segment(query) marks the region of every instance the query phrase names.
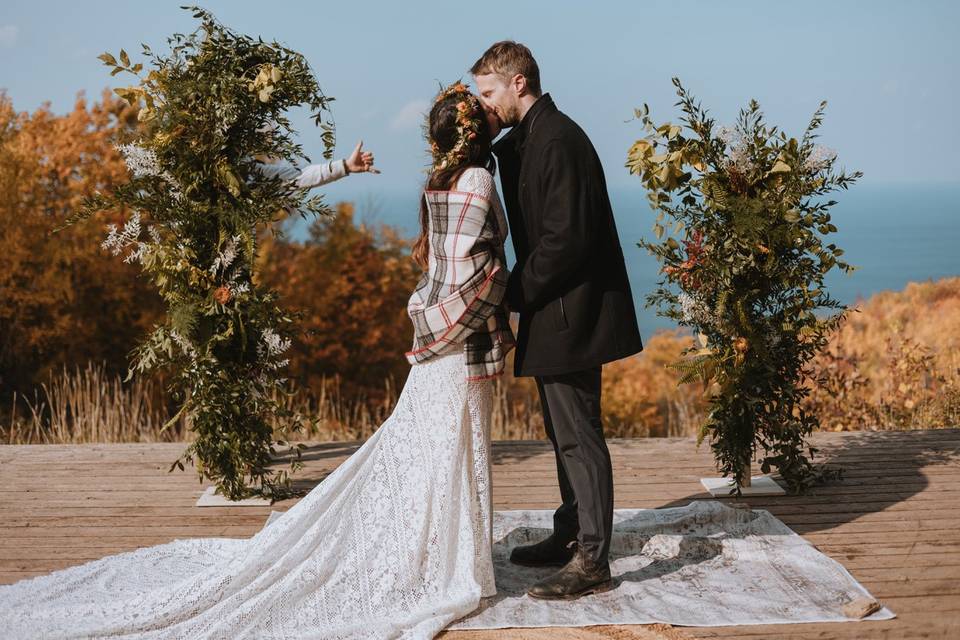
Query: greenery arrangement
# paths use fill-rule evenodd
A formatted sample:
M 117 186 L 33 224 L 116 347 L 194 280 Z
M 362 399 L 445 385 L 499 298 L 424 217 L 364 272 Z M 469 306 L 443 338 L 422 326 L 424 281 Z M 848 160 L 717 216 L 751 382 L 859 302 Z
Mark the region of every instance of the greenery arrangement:
M 259 173 L 260 157 L 292 162 L 309 159 L 295 142 L 287 111 L 304 105 L 322 131 L 325 158 L 333 157 L 334 131 L 329 102 L 303 56 L 279 44 L 234 34 L 203 9 L 187 6 L 201 26 L 190 35 L 176 34 L 168 39 L 169 55 L 158 55 L 142 44 L 150 69 L 145 75 L 143 63 L 132 64 L 126 51 L 98 56 L 116 74 L 126 72 L 138 77 L 138 84 L 114 91 L 138 110 L 140 137 L 130 144 L 120 146 L 132 179 L 109 194 L 95 193 L 66 224 L 72 224 L 101 210 L 120 209 L 132 212 L 122 228 L 112 224 L 103 246 L 139 264 L 158 289 L 167 306 L 166 317 L 135 351 L 128 377 L 164 366 L 172 372 L 170 392 L 181 407 L 169 424 L 188 414 L 196 437 L 169 470 L 195 460 L 198 474 L 216 482 L 216 492 L 234 500 L 256 495 L 276 500 L 293 495 L 287 471 L 269 472 L 274 446 L 290 443 L 274 439 L 270 421 L 282 418 L 296 432 L 302 420 L 274 398 L 290 391 L 281 374 L 287 362 L 283 357 L 295 328 L 295 317 L 279 308 L 275 292 L 258 284 L 255 269 L 258 230 L 291 213 L 332 215 L 320 196 L 310 197 L 292 183 Z M 300 469 L 300 445 L 295 447 L 290 470 Z
M 674 77 L 683 123 L 654 125 L 646 105 L 634 112 L 648 134 L 630 147 L 625 167 L 642 180 L 657 216 L 653 229 L 658 242 L 638 242 L 660 261 L 662 277 L 655 292 L 647 296 L 647 306 L 660 305 L 659 313 L 695 330 L 697 341 L 673 366 L 682 372 L 681 382 L 702 381 L 711 407 L 698 432 L 698 446 L 708 433 L 719 470 L 736 481 L 732 493 L 749 483 L 751 462 L 762 449 L 761 469 L 766 474 L 775 466 L 792 491 L 801 491 L 832 472 L 810 462 L 817 449 L 808 446 L 804 454 L 805 438 L 818 424 L 817 416 L 802 410 L 801 401 L 810 391 L 801 383 L 810 372 L 805 367 L 844 319 L 848 309 L 824 291 L 823 277 L 834 266 L 849 274 L 856 268 L 842 261 L 843 250 L 824 238 L 837 230 L 828 211 L 836 202 L 821 197 L 833 190 L 846 189 L 863 174 L 835 170 L 836 152 L 814 143 L 826 104 L 822 101 L 800 141 L 765 123 L 756 100 L 740 111 L 735 127 L 720 127 Z M 820 307 L 840 310 L 821 319 L 813 312 Z

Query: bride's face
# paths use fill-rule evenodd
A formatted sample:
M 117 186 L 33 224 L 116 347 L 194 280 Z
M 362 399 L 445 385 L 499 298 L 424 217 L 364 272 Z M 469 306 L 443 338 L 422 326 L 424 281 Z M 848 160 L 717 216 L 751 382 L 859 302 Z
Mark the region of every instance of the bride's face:
M 493 109 L 489 108 L 481 102 L 486 120 L 487 125 L 491 140 L 495 139 L 502 129 L 502 125 L 497 115 Z

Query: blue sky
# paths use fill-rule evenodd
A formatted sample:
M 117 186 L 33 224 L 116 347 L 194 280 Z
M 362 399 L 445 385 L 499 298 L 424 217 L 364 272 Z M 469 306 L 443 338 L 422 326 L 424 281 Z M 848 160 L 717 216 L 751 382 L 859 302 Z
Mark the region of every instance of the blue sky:
M 819 1 L 795 2 L 536 2 L 487 0 L 479 3 L 421 2 L 338 2 L 200 2 L 235 31 L 280 41 L 307 56 L 326 94 L 334 96 L 339 155 L 347 153 L 361 136 L 384 173 L 354 178 L 332 187 L 331 197 L 358 197 L 362 191 L 418 190 L 427 156 L 420 129 L 421 115 L 441 81 L 470 80 L 467 69 L 491 42 L 509 37 L 529 45 L 540 65 L 543 85 L 560 107 L 586 130 L 600 153 L 611 188 L 635 183 L 622 167 L 627 147 L 641 133 L 638 121 L 628 122 L 635 106 L 648 102 L 656 121 L 678 118 L 671 78 L 678 75 L 720 121 L 731 121 L 749 98 L 759 99 L 769 121 L 799 135 L 821 98 L 829 101 L 821 142 L 838 150 L 843 165 L 865 171 L 864 182 L 960 182 L 960 121 L 957 117 L 960 2 Z M 49 100 L 55 112 L 68 111 L 79 89 L 94 99 L 103 87 L 127 85 L 122 76 L 111 78 L 96 56 L 103 51 L 139 51 L 141 41 L 159 50 L 170 33 L 193 31 L 197 22 L 175 2 L 7 0 L 0 7 L 0 84 L 19 110 L 32 110 Z M 319 158 L 319 132 L 299 118 L 301 137 L 307 150 Z

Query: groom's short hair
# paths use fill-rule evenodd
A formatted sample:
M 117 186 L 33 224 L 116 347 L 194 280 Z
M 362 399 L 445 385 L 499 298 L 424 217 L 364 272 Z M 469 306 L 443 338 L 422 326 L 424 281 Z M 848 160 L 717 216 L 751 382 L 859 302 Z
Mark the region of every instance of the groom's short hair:
M 511 78 L 518 73 L 526 78 L 528 90 L 538 98 L 541 94 L 540 77 L 539 68 L 529 48 L 522 44 L 509 40 L 503 40 L 495 43 L 489 47 L 470 69 L 470 73 L 474 76 L 495 73 Z

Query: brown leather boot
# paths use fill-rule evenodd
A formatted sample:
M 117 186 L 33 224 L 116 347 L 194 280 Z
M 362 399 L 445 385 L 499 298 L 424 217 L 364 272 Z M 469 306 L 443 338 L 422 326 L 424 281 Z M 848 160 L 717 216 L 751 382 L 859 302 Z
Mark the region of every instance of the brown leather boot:
M 600 564 L 594 562 L 578 547 L 572 559 L 558 571 L 533 585 L 526 593 L 534 598 L 547 599 L 574 599 L 587 594 L 598 593 L 612 589 L 613 585 L 608 561 Z
M 574 540 L 565 543 L 557 538 L 553 533 L 549 537 L 535 544 L 519 546 L 512 549 L 510 557 L 511 562 L 519 565 L 532 567 L 551 566 L 562 567 L 570 561 L 574 554 L 578 542 Z

